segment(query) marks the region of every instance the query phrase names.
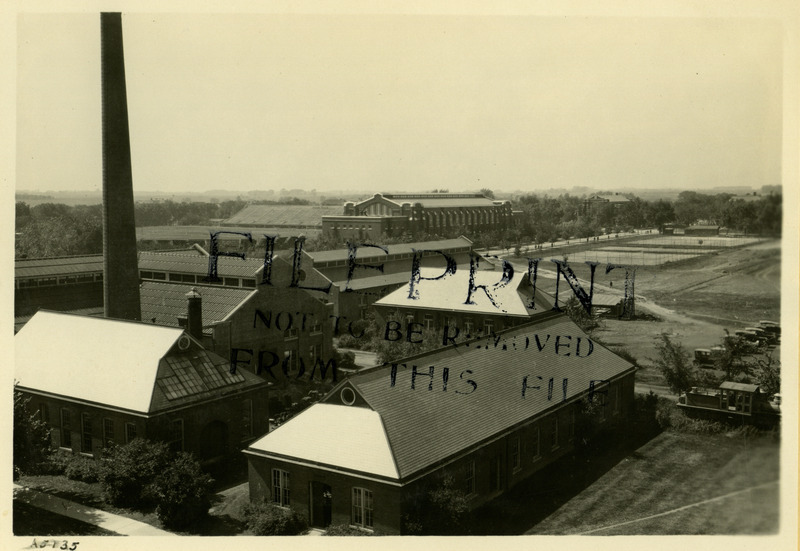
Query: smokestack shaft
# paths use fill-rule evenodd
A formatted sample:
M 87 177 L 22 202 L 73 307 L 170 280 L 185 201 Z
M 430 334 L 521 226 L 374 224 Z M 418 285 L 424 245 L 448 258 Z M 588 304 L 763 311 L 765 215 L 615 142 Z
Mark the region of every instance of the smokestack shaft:
M 136 242 L 130 146 L 121 17 L 121 13 L 101 13 L 102 142 L 103 156 L 103 241 L 104 263 L 104 317 L 137 320 L 141 319 L 138 264 Z

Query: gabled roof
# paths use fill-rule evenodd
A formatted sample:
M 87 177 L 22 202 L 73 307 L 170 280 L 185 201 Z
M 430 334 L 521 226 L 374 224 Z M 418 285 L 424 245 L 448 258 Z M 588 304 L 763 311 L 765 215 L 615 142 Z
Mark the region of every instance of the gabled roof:
M 225 359 L 204 349 L 180 329 L 137 322 L 80 316 L 39 310 L 15 337 L 15 357 L 14 376 L 22 390 L 29 390 L 142 414 L 152 413 L 251 386 L 265 386 L 269 384 L 242 370 L 231 376 Z
M 472 293 L 471 300 L 472 304 L 466 304 L 470 283 L 470 271 L 468 267 L 461 267 L 454 273 L 438 279 L 422 280 L 414 286 L 419 298 L 409 299 L 410 282 L 376 302 L 376 306 L 395 307 L 405 309 L 423 309 L 484 315 L 500 315 L 518 317 L 527 317 L 548 311 L 552 305 L 537 291 L 535 309 L 529 308 L 532 288 L 527 279 L 527 272 L 516 270 L 511 280 L 503 286 L 493 287 L 501 281 L 502 272 L 494 271 L 476 271 L 474 278 L 474 286 L 485 285 L 492 299 L 480 288 Z M 444 269 L 420 268 L 421 277 L 433 278 L 442 275 Z
M 273 456 L 297 458 L 335 468 L 397 480 L 399 476 L 379 413 L 365 408 L 319 403 L 312 406 L 252 444 L 249 449 Z
M 575 400 L 588 393 L 593 381 L 595 390 L 602 393 L 602 383 L 632 372 L 636 367 L 597 343 L 591 343 L 586 335 L 564 315 L 554 315 L 545 321 L 521 326 L 492 337 L 477 339 L 470 343 L 438 350 L 399 361 L 393 386 L 390 365 L 362 371 L 337 385 L 324 399 L 327 408 L 312 407 L 254 445 L 254 449 L 287 458 L 349 468 L 377 474 L 387 472 L 389 461 L 385 454 L 390 452 L 400 480 L 407 481 L 427 470 L 475 449 L 486 442 L 546 414 L 564 402 Z M 351 387 L 358 394 L 353 406 L 345 405 L 344 387 Z M 410 388 L 413 365 L 419 367 L 415 389 Z M 434 367 L 434 378 L 429 390 L 428 366 Z M 446 368 L 449 374 L 447 389 L 443 390 L 443 373 Z M 525 376 L 527 380 L 526 396 L 521 393 Z M 548 396 L 549 380 L 554 381 L 552 393 Z M 555 354 L 555 340 L 559 338 L 559 354 Z
M 143 281 L 140 286 L 140 293 L 142 321 L 155 323 L 161 325 L 179 327 L 178 318 L 187 316 L 187 302 L 186 293 L 193 287 L 188 285 L 147 281 Z M 212 285 L 196 285 L 197 292 L 202 296 L 202 318 L 204 327 L 222 320 L 241 304 L 257 294 L 257 290 L 249 289 L 228 288 Z
M 468 346 L 453 347 L 401 361 L 394 386 L 390 385 L 390 370 L 385 366 L 357 374 L 348 380 L 370 406 L 381 415 L 400 475 L 405 478 L 472 448 L 558 406 L 565 399 L 563 381 L 567 378 L 566 401 L 587 393 L 593 380 L 599 389 L 601 380 L 610 380 L 634 369 L 630 363 L 595 342 L 590 355 L 588 337 L 565 316 L 558 315 L 545 322 L 528 325 L 503 332 L 497 347 L 492 337 L 479 339 Z M 411 389 L 412 367 L 415 363 L 426 375 L 416 380 L 416 390 Z M 428 366 L 434 366 L 433 389 L 428 391 Z M 443 391 L 442 373 L 445 368 L 449 369 L 448 391 Z M 555 353 L 555 338 L 560 337 L 560 345 L 569 344 Z M 524 376 L 528 378 L 525 399 L 521 393 Z M 554 380 L 552 396 L 548 400 L 548 381 Z M 326 401 L 337 399 L 335 388 Z M 580 357 L 575 355 L 580 337 Z M 477 384 L 473 391 L 467 380 Z M 537 335 L 542 351 L 537 347 Z M 538 390 L 529 387 L 540 386 Z

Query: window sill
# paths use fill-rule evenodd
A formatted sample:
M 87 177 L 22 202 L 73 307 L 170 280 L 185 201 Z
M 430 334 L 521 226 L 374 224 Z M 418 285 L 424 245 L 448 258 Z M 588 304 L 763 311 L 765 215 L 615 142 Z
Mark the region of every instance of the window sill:
M 559 449 L 560 445 L 556 444 L 558 445 L 555 445 L 551 447 L 551 451 L 555 451 L 555 450 Z
M 540 454 L 533 457 L 533 462 L 536 462 L 542 459 L 542 458 L 541 454 Z
M 79 452 L 79 455 L 86 457 L 89 457 L 94 458 L 94 454 L 92 453 L 83 452 Z
M 73 449 L 70 447 L 59 446 L 58 450 L 67 451 L 71 453 L 73 452 Z
M 520 472 L 522 470 L 521 466 L 517 466 L 517 467 L 512 468 L 512 474 L 516 474 Z

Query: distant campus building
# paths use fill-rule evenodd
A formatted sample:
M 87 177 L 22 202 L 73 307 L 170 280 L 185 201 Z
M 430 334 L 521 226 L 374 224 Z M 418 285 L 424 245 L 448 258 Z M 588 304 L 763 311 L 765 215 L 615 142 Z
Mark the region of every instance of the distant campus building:
M 364 370 L 337 385 L 325 398 L 254 443 L 245 452 L 248 457 L 251 501 L 264 500 L 305 513 L 313 526 L 346 524 L 390 534 L 404 533 L 403 516 L 417 514 L 426 492 L 440 484 L 443 476 L 451 475 L 456 488 L 468 496 L 470 508 L 475 508 L 495 498 L 535 472 L 573 451 L 580 436 L 578 427 L 584 397 L 602 395 L 597 422 L 619 427 L 632 408 L 635 366 L 591 340 L 563 314 L 550 314 L 548 318 L 488 337 L 405 359 L 395 364 Z
M 346 202 L 342 215 L 326 215 L 322 217 L 322 228 L 324 234 L 340 240 L 349 239 L 368 240 L 378 243 L 382 235 L 397 236 L 404 234 L 417 235 L 424 233 L 443 235 L 460 231 L 483 231 L 504 229 L 512 226 L 514 217 L 510 201 L 492 200 L 481 194 L 454 193 L 400 194 L 389 193 L 379 194 L 358 203 Z

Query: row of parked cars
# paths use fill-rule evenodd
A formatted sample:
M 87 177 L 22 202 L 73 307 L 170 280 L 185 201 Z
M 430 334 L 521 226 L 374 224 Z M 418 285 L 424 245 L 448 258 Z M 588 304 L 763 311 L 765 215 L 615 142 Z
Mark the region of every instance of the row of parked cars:
M 751 345 L 754 351 L 761 348 L 773 348 L 780 342 L 781 330 L 780 323 L 767 320 L 762 320 L 753 326 L 740 330 L 735 331 L 734 336 L 742 340 Z M 724 346 L 715 346 L 708 349 L 704 348 L 696 349 L 694 353 L 694 364 L 700 367 L 714 367 L 718 359 L 724 354 L 725 350 Z

